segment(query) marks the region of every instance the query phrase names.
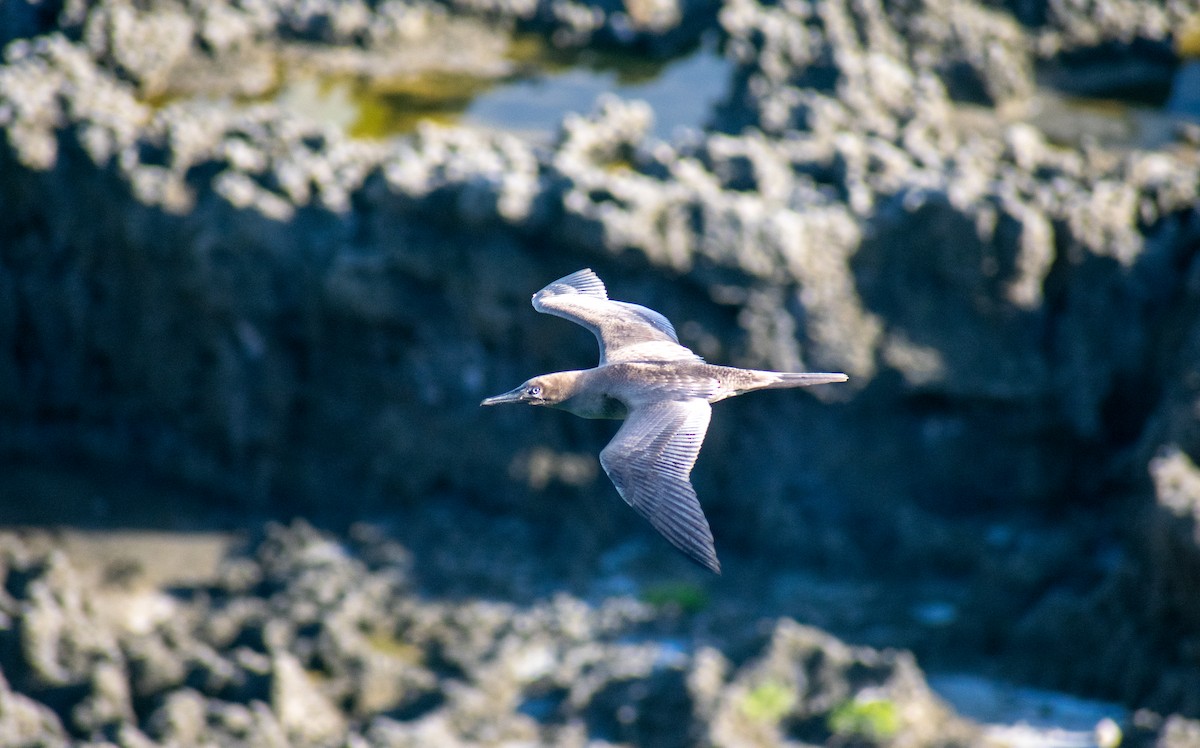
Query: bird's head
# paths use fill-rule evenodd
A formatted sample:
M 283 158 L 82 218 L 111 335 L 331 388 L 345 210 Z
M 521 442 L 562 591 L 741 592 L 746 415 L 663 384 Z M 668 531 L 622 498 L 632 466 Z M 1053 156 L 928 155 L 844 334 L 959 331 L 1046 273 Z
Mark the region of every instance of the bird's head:
M 502 394 L 484 399 L 480 404 L 486 406 L 510 403 L 521 403 L 542 406 L 554 406 L 569 398 L 573 391 L 571 386 L 575 378 L 566 376 L 569 372 L 563 372 L 531 378 L 513 390 Z

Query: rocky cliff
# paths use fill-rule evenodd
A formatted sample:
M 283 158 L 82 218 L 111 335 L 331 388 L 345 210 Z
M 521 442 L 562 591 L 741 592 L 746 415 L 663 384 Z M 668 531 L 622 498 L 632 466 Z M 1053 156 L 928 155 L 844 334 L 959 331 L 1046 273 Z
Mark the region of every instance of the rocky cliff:
M 0 453 L 8 463 L 143 477 L 181 488 L 180 502 L 332 520 L 384 516 L 435 528 L 446 506 L 504 523 L 529 546 L 455 546 L 503 567 L 538 546 L 545 566 L 518 573 L 567 580 L 672 556 L 617 500 L 594 459 L 613 426 L 545 412 L 480 412 L 478 400 L 544 371 L 591 365 L 595 341 L 572 325 L 533 313 L 528 296 L 551 279 L 590 265 L 615 297 L 656 307 L 675 323 L 682 341 L 711 361 L 764 368 L 846 370 L 851 383 L 817 394 L 765 393 L 720 405 L 693 477 L 731 572 L 777 580 L 812 568 L 912 589 L 940 584 L 955 613 L 953 626 L 895 643 L 952 663 L 986 656 L 1008 677 L 1200 717 L 1200 504 L 1197 348 L 1200 343 L 1196 131 L 1185 122 L 1156 145 L 1053 140 L 1035 116 L 1042 99 L 1035 70 L 1063 90 L 1111 97 L 1169 91 L 1196 7 L 1181 3 L 782 2 L 536 3 L 15 3 L 0 9 L 0 308 Z M 638 55 L 669 55 L 714 36 L 732 68 L 728 91 L 704 130 L 665 140 L 651 136 L 652 106 L 612 98 L 567 117 L 549 144 L 500 130 L 424 127 L 405 139 L 360 141 L 265 106 L 235 106 L 177 92 L 260 93 L 274 66 L 311 52 L 367 72 L 451 27 L 475 49 L 515 32 L 540 34 L 564 48 L 617 47 Z M 19 495 L 0 477 L 7 521 L 24 521 Z

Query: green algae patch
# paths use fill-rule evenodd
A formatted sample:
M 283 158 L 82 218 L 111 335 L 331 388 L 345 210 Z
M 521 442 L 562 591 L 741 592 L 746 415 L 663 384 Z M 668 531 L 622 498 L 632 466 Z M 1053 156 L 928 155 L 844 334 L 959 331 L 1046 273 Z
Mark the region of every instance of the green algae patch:
M 827 725 L 830 732 L 841 737 L 853 737 L 876 741 L 888 740 L 896 735 L 900 729 L 900 717 L 898 708 L 892 700 L 878 698 L 848 700 L 837 707 L 828 716 Z
M 366 640 L 370 649 L 379 654 L 403 662 L 416 665 L 422 663 L 424 659 L 424 653 L 421 648 L 400 640 L 390 634 L 379 632 L 367 634 Z
M 475 99 L 499 83 L 496 79 L 457 72 L 435 70 L 397 79 L 353 83 L 350 88 L 350 98 L 356 108 L 357 116 L 347 128 L 348 135 L 357 138 L 378 139 L 414 131 L 420 122 L 427 121 L 439 124 L 452 124 L 457 122 Z
M 531 32 L 520 32 L 512 36 L 505 57 L 518 66 L 518 70 L 539 75 L 554 75 L 576 70 L 585 70 L 594 73 L 611 73 L 616 86 L 633 86 L 651 82 L 661 77 L 668 67 L 679 59 L 695 54 L 696 49 L 689 49 L 677 57 L 667 58 L 649 56 L 611 48 L 563 48 L 556 46 L 543 35 Z
M 706 608 L 711 603 L 708 593 L 703 586 L 685 582 L 672 582 L 649 586 L 642 592 L 641 597 L 644 602 L 659 608 L 674 608 L 686 614 L 694 614 Z
M 779 681 L 766 681 L 754 687 L 746 693 L 740 706 L 742 713 L 751 720 L 763 723 L 777 723 L 794 708 L 798 700 L 798 694 L 795 688 Z
M 1187 59 L 1200 59 L 1200 12 L 1188 17 L 1176 31 L 1174 37 L 1174 50 L 1178 56 Z

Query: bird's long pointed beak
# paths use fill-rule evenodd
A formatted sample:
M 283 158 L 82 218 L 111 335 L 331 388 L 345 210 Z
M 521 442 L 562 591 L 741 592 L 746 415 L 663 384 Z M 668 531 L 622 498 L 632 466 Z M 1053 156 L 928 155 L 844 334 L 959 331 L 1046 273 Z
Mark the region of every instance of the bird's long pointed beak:
M 481 406 L 487 406 L 511 403 L 519 403 L 524 401 L 524 390 L 522 385 L 508 392 L 498 395 L 486 398 L 481 401 Z

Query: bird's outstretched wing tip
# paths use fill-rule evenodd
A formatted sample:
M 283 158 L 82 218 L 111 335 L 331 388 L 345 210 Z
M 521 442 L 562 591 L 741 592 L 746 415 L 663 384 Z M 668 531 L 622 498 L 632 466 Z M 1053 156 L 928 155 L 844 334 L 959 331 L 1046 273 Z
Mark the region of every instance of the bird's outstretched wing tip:
M 722 567 L 717 555 L 710 531 L 705 522 L 704 533 L 687 533 L 681 537 L 678 533 L 679 527 L 663 526 L 662 522 L 655 522 L 655 518 L 650 522 L 661 536 L 671 544 L 684 558 L 702 568 L 718 576 L 722 575 Z
M 722 570 L 707 522 L 701 515 L 702 531 L 697 528 L 685 529 L 672 521 L 673 517 L 661 515 L 647 517 L 655 529 L 689 561 L 717 575 L 721 575 Z
M 584 268 L 554 281 L 548 284 L 536 294 L 535 298 L 547 296 L 576 293 L 603 299 L 608 299 L 607 290 L 602 280 L 589 268 Z
M 714 551 L 712 554 L 701 559 L 696 559 L 700 565 L 717 576 L 722 576 L 722 569 L 721 564 Z
M 719 576 L 722 572 L 721 564 L 718 558 L 711 534 L 706 523 L 704 536 L 698 536 L 690 538 L 690 542 L 678 546 L 685 556 L 698 565 Z

